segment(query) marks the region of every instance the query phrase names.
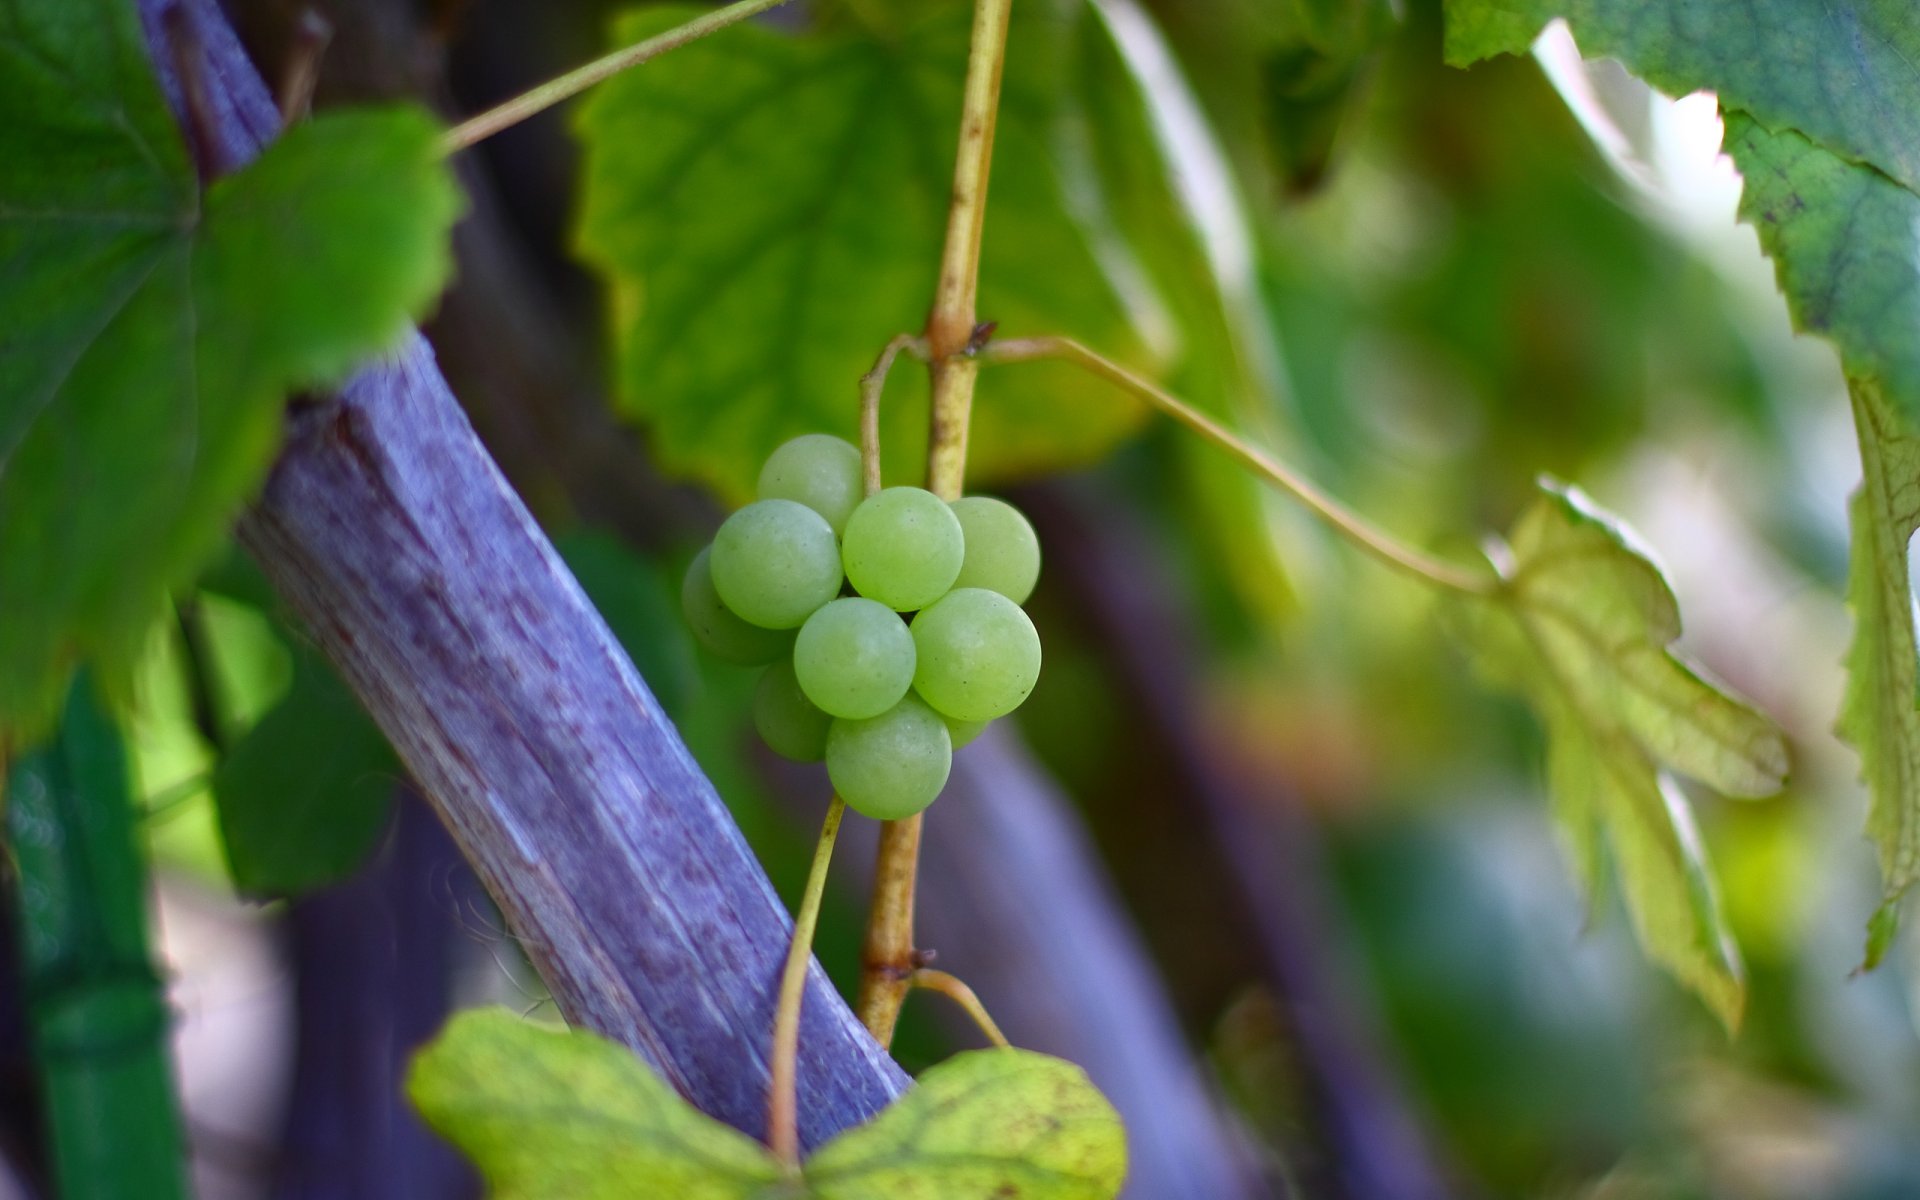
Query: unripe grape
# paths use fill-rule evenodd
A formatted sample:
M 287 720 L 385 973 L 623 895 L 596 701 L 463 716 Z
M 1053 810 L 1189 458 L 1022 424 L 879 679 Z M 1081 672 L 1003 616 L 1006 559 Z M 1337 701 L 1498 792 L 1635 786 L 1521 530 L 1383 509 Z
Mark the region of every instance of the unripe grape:
M 946 504 L 925 489 L 893 486 L 865 499 L 849 518 L 843 540 L 843 559 L 848 579 L 860 594 L 901 612 L 915 611 L 935 602 L 950 589 L 964 559 L 964 536 L 958 519 Z
M 782 659 L 768 666 L 757 687 L 753 704 L 753 716 L 756 729 L 769 747 L 785 758 L 803 762 L 820 761 L 824 756 L 827 737 L 832 718 L 813 704 L 800 688 L 791 659 Z
M 769 456 L 759 476 L 757 494 L 759 499 L 786 499 L 806 505 L 826 519 L 836 535 L 843 533 L 849 516 L 864 496 L 860 451 L 846 440 L 826 434 L 804 434 L 783 444 Z
M 916 650 L 910 631 L 897 613 L 876 601 L 852 596 L 830 602 L 806 620 L 795 643 L 794 664 L 800 686 L 813 703 L 834 717 L 859 719 L 877 716 L 896 705 L 912 686 Z
M 729 517 L 715 536 L 711 561 L 713 584 L 727 608 L 750 623 L 771 629 L 794 629 L 839 592 L 842 576 L 839 547 L 827 520 L 802 504 L 782 498 L 752 502 Z
M 963 528 L 965 548 L 964 561 L 953 586 L 957 588 L 981 587 L 1004 595 L 1018 604 L 1025 604 L 1037 581 L 1041 563 L 1040 542 L 1030 523 L 1015 507 L 995 498 L 972 495 L 953 502 L 951 506 Z
M 922 811 L 940 794 L 951 768 L 951 740 L 943 718 L 915 696 L 909 695 L 885 713 L 865 720 L 834 719 L 827 738 L 826 759 L 829 777 L 841 798 L 858 812 L 880 820 L 898 820 Z
M 948 727 L 952 748 L 956 751 L 969 744 L 979 736 L 991 722 L 983 720 L 979 721 L 960 721 L 943 715 L 943 719 Z
M 978 588 L 957 589 L 917 615 L 911 626 L 918 656 L 914 684 L 917 693 L 944 716 L 963 721 L 984 721 L 1009 713 L 1027 697 L 1037 681 L 1041 663 L 1041 643 L 1032 622 L 1018 605 L 1000 593 Z
M 741 665 L 757 665 L 775 660 L 789 651 L 793 636 L 790 632 L 767 629 L 746 622 L 725 607 L 713 584 L 710 559 L 711 546 L 701 550 L 689 566 L 683 584 L 681 596 L 683 613 L 698 643 L 723 661 Z

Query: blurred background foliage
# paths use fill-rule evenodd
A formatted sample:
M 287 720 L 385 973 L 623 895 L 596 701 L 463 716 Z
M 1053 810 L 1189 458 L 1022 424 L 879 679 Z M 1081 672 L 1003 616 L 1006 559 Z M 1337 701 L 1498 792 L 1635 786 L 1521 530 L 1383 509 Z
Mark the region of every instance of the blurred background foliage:
M 1478 684 L 1421 591 L 1328 542 L 1178 429 L 1103 420 L 1113 454 L 1062 479 L 1008 469 L 993 479 L 1035 512 L 1051 555 L 1033 606 L 1049 657 L 1019 727 L 1078 805 L 1162 968 L 1184 1026 L 1282 1181 L 1314 1153 L 1297 1052 L 1230 903 L 1184 767 L 1154 730 L 1170 700 L 1234 794 L 1283 816 L 1324 893 L 1317 932 L 1462 1194 L 1508 1197 L 1889 1199 L 1920 1194 L 1920 1064 L 1908 947 L 1872 975 L 1852 975 L 1877 888 L 1853 757 L 1831 737 L 1844 641 L 1844 495 L 1858 476 L 1839 373 L 1825 346 L 1794 338 L 1752 233 L 1732 220 L 1736 188 L 1707 98 L 1665 99 L 1550 33 L 1532 58 L 1445 69 L 1435 0 L 1157 0 L 1104 7 L 1110 31 L 1150 14 L 1186 83 L 1142 83 L 1084 16 L 1064 42 L 1080 140 L 1020 142 L 1024 155 L 1079 154 L 1154 301 L 1135 308 L 1121 353 L 1284 452 L 1338 495 L 1410 540 L 1469 557 L 1483 531 L 1507 527 L 1542 471 L 1577 482 L 1636 526 L 1664 559 L 1689 622 L 1682 648 L 1759 702 L 1793 737 L 1790 790 L 1758 803 L 1695 797 L 1751 986 L 1746 1026 L 1734 1040 L 1641 957 L 1613 899 L 1583 910 L 1545 814 L 1540 733 L 1522 708 Z M 615 368 L 622 317 L 575 254 L 580 148 L 551 113 L 484 147 L 458 286 L 430 331 L 457 392 L 727 799 L 784 895 L 797 894 L 813 830 L 791 799 L 822 793 L 824 778 L 755 753 L 744 714 L 751 678 L 695 655 L 676 618 L 677 575 L 719 509 L 683 482 L 690 452 L 651 457 L 667 437 L 605 417 L 636 409 Z M 398 775 L 362 717 L 314 692 L 338 687 L 238 557 L 155 637 L 127 731 L 153 846 L 173 890 L 199 897 L 296 895 L 372 852 Z M 423 91 L 466 113 L 601 49 L 615 5 L 340 1 L 321 100 Z M 1105 549 L 1166 595 L 1169 626 L 1115 632 L 1090 615 L 1084 553 L 1062 544 L 1092 515 L 1110 530 Z M 510 941 L 467 913 L 466 993 L 530 997 Z M 235 834 L 249 801 L 325 806 L 293 863 Z M 856 969 L 860 895 L 832 896 L 821 955 L 845 987 Z M 1128 641 L 1183 646 L 1181 697 L 1140 696 Z M 898 1050 L 916 1068 L 967 1040 L 915 1003 Z M 233 14 L 269 62 L 295 8 L 278 0 L 233 0 Z M 989 258 L 987 292 L 1053 271 L 1042 227 L 1024 261 Z M 898 5 L 849 0 L 814 6 L 822 23 L 886 29 Z M 1196 144 L 1216 152 L 1226 193 L 1193 198 Z M 1155 131 L 1187 86 L 1206 127 Z M 302 738 L 246 753 L 299 703 Z M 850 374 L 806 383 L 853 415 Z M 231 1161 L 201 1182 L 216 1194 L 250 1194 Z M 895 228 L 879 196 L 848 227 Z M 870 350 L 919 308 L 879 316 Z M 995 194 L 1018 204 L 1028 185 L 997 176 Z M 324 795 L 295 785 L 332 760 Z M 1076 6 L 1022 2 L 1045 22 Z M 930 287 L 931 254 L 904 269 Z M 486 319 L 519 332 L 486 345 Z

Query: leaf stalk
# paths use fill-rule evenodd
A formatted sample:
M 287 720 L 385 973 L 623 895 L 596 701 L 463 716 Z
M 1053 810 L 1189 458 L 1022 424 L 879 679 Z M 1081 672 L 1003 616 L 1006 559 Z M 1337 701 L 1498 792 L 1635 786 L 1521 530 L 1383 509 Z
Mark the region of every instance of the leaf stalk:
M 980 350 L 978 360 L 987 363 L 1013 363 L 1049 360 L 1072 362 L 1115 385 L 1209 441 L 1257 475 L 1304 506 L 1313 515 L 1359 549 L 1397 571 L 1448 591 L 1483 598 L 1495 598 L 1503 593 L 1499 576 L 1449 562 L 1404 544 L 1341 503 L 1291 467 L 1152 382 L 1068 337 L 1045 336 L 994 342 Z
M 845 809 L 844 801 L 836 793 L 831 799 L 806 882 L 780 984 L 776 1012 L 769 1075 L 768 1145 L 784 1164 L 797 1170 L 800 1160 L 797 1120 L 797 1060 L 799 1031 L 808 967 L 829 865 Z
M 746 19 L 784 4 L 789 0 L 740 0 L 595 60 L 464 121 L 447 133 L 443 144 L 447 154 L 458 152 L 575 96 L 610 77 Z

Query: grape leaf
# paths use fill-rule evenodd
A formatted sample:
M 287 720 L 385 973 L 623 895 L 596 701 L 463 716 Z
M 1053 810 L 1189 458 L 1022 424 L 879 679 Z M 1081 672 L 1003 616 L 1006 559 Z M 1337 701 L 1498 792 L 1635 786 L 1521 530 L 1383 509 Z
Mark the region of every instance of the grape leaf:
M 580 250 L 611 282 L 620 402 L 652 429 L 663 462 L 738 499 L 750 493 L 759 465 L 779 442 L 804 431 L 855 432 L 857 380 L 890 336 L 924 324 L 942 244 L 969 26 L 964 5 L 924 6 L 884 36 L 853 20 L 804 37 L 755 26 L 729 30 L 603 85 L 583 108 L 578 128 L 587 146 Z M 1122 353 L 1134 344 L 1124 308 L 1071 209 L 1053 155 L 1058 62 L 1070 23 L 1025 5 L 1010 36 L 981 273 L 980 313 L 1008 330 L 1065 330 Z M 1138 408 L 1076 372 L 1045 368 L 996 374 L 980 388 L 970 435 L 975 474 L 997 476 L 1090 460 L 1136 423 Z M 883 434 L 889 478 L 918 479 L 926 428 L 924 373 L 905 368 L 888 394 Z M 617 22 L 616 41 L 629 42 L 671 26 L 697 9 L 647 9 Z
M 1831 0 L 1815 5 L 1796 0 L 1759 0 L 1737 5 L 1717 0 L 1445 0 L 1447 61 L 1462 66 L 1496 54 L 1523 52 L 1551 18 L 1565 17 L 1586 54 L 1616 58 L 1651 84 L 1675 96 L 1703 89 L 1716 91 L 1724 107 L 1746 111 L 1768 128 L 1797 130 L 1845 159 L 1870 164 L 1910 189 L 1920 190 L 1920 27 L 1910 0 Z
M 416 1059 L 408 1080 L 408 1094 L 432 1126 L 474 1159 L 498 1200 L 625 1200 L 638 1196 L 678 1197 L 687 1200 L 734 1200 L 777 1195 L 782 1175 L 778 1162 L 757 1142 L 692 1108 L 630 1051 L 595 1035 L 542 1027 L 499 1008 L 459 1013 Z
M 1681 633 L 1677 603 L 1661 572 L 1623 529 L 1574 488 L 1543 482 L 1540 499 L 1516 522 L 1502 567 L 1502 585 L 1494 600 L 1475 601 L 1468 631 L 1486 673 L 1528 696 L 1548 727 L 1548 786 L 1578 873 L 1589 890 L 1597 883 L 1603 854 L 1609 849 L 1638 935 L 1651 957 L 1699 995 L 1730 1030 L 1738 1026 L 1744 1001 L 1744 973 L 1721 916 L 1690 809 L 1668 773 L 1683 773 L 1729 795 L 1756 796 L 1778 790 L 1788 766 L 1784 739 L 1766 718 L 1701 677 L 1667 648 Z
M 1874 380 L 1883 401 L 1912 426 L 1920 423 L 1920 285 L 1920 199 L 1878 171 L 1846 162 L 1796 133 L 1771 131 L 1741 112 L 1727 112 L 1724 145 L 1745 179 L 1739 216 L 1756 227 L 1798 328 L 1828 337 L 1840 351 L 1849 377 Z
M 1447 0 L 1448 57 L 1459 62 L 1522 48 L 1550 16 L 1565 15 L 1590 51 L 1615 55 L 1630 69 L 1671 92 L 1710 88 L 1719 94 L 1726 122 L 1725 146 L 1746 179 L 1740 215 L 1756 227 L 1798 327 L 1828 336 L 1842 353 L 1863 457 L 1863 485 L 1853 504 L 1849 600 L 1857 623 L 1839 732 L 1858 749 L 1872 802 L 1867 831 L 1879 847 L 1883 887 L 1882 906 L 1869 923 L 1867 965 L 1874 965 L 1891 940 L 1899 898 L 1920 874 L 1920 726 L 1910 545 L 1920 515 L 1920 342 L 1920 198 L 1920 25 L 1900 0 L 1842 0 L 1815 7 L 1767 0 L 1737 9 L 1700 0 L 1653 0 L 1608 5 L 1591 0 Z
M 401 766 L 385 738 L 329 666 L 312 652 L 296 650 L 293 682 L 286 696 L 239 740 L 220 763 L 213 778 L 221 834 L 235 886 L 244 894 L 257 897 L 291 896 L 338 881 L 351 873 L 377 844 L 386 826 Z
M 1730 112 L 1725 143 L 1745 178 L 1740 215 L 1757 229 L 1798 327 L 1828 336 L 1839 347 L 1848 378 L 1862 458 L 1863 481 L 1851 507 L 1853 540 L 1848 595 L 1857 628 L 1847 660 L 1849 680 L 1838 731 L 1858 749 L 1871 800 L 1867 831 L 1878 846 L 1883 888 L 1882 908 L 1870 922 L 1867 966 L 1875 965 L 1891 939 L 1898 899 L 1920 876 L 1920 702 L 1913 592 L 1912 540 L 1920 525 L 1920 341 L 1912 333 L 1920 324 L 1920 198 L 1877 171 L 1845 162 L 1792 132 L 1770 132 L 1749 118 Z
M 1125 1145 L 1117 1114 L 1077 1067 L 1059 1059 L 1020 1050 L 1000 1049 L 961 1053 L 924 1073 L 911 1093 L 866 1125 L 846 1132 L 817 1152 L 804 1168 L 809 1186 L 822 1200 L 988 1200 L 1016 1196 L 1028 1200 L 1098 1200 L 1116 1195 L 1125 1175 Z
M 448 276 L 447 232 L 460 203 L 429 116 L 412 107 L 329 114 L 291 131 L 252 164 L 202 190 L 149 67 L 132 6 L 112 0 L 0 0 L 0 183 L 0 613 L 0 727 L 44 724 L 75 660 L 100 657 L 110 676 L 125 665 L 166 589 L 179 585 L 216 549 L 228 517 L 264 474 L 275 444 L 281 403 L 293 388 L 325 384 L 399 337 Z
M 591 1034 L 542 1027 L 495 1008 L 459 1014 L 415 1062 L 407 1090 L 430 1124 L 475 1159 L 499 1200 L 593 1200 L 660 1195 L 695 1200 L 934 1200 L 1104 1200 L 1116 1195 L 1125 1173 L 1124 1136 L 1116 1114 L 1076 1067 L 1057 1059 L 1013 1049 L 963 1053 L 925 1072 L 915 1089 L 867 1125 L 848 1131 L 818 1151 L 794 1179 L 763 1145 L 693 1109 L 625 1048 Z

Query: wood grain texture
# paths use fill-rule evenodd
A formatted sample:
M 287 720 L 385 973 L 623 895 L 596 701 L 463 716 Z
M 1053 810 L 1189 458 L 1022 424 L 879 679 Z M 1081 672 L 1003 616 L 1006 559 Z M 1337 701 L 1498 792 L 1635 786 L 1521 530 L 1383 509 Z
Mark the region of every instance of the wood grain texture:
M 292 408 L 285 448 L 263 495 L 242 522 L 241 539 L 374 716 L 500 906 L 568 1019 L 633 1046 L 704 1111 L 756 1135 L 762 1132 L 774 993 L 791 921 L 729 815 L 614 638 L 476 439 L 423 339 L 413 335 L 390 362 L 361 371 L 337 396 Z M 222 168 L 245 162 L 278 127 L 268 93 L 210 0 L 139 0 L 151 50 L 178 113 L 177 42 L 201 68 Z M 811 1146 L 876 1112 L 907 1086 L 906 1077 L 863 1031 L 816 966 L 810 976 L 799 1076 L 802 1143 Z

